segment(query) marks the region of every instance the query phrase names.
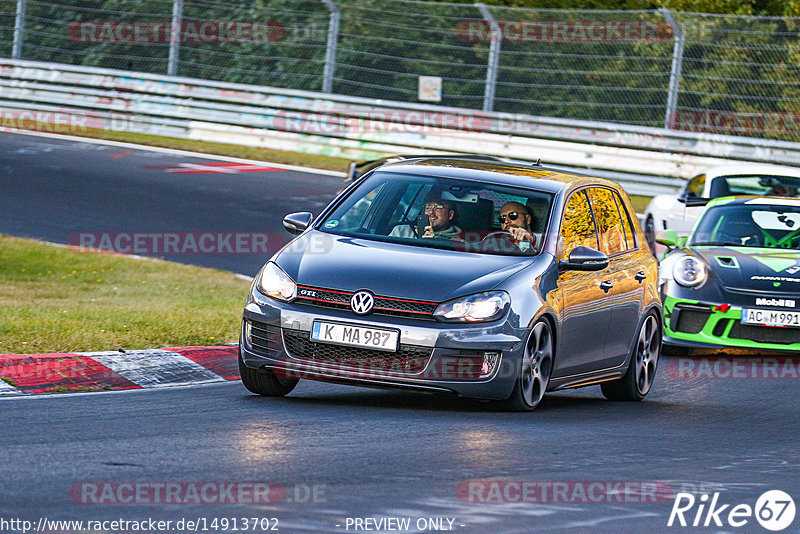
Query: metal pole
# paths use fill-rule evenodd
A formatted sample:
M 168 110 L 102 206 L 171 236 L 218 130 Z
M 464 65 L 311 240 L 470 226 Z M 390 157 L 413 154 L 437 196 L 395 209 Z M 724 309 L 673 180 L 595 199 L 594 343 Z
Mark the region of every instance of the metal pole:
M 488 22 L 490 26 L 492 35 L 489 53 L 483 109 L 484 112 L 491 112 L 493 109 L 499 61 L 499 57 L 502 37 L 502 33 L 500 28 L 487 6 L 481 3 L 474 4 L 479 10 L 484 20 Z
M 679 86 L 680 82 L 685 41 L 685 36 L 681 27 L 667 8 L 660 8 L 659 10 L 663 15 L 671 27 L 675 38 L 672 61 L 665 118 L 665 128 L 669 128 L 674 126 L 679 94 Z
M 340 10 L 332 0 L 322 0 L 328 8 L 330 13 L 326 53 L 323 76 L 322 91 L 326 93 L 331 93 L 333 88 L 333 79 L 335 70 L 336 54 L 339 30 L 340 18 Z
M 14 28 L 12 52 L 12 59 L 21 59 L 23 42 L 24 29 L 26 5 L 26 0 L 17 0 L 15 24 Z
M 183 6 L 183 0 L 173 0 L 173 8 L 170 37 L 170 43 L 168 65 L 168 75 L 173 76 L 177 75 L 181 34 L 181 30 Z

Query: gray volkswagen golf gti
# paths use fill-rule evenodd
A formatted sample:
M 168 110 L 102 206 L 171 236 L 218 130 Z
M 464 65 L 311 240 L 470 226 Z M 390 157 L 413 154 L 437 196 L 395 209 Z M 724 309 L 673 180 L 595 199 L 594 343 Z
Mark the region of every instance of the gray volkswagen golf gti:
M 243 383 L 250 392 L 270 396 L 286 396 L 301 379 L 497 400 L 510 410 L 534 410 L 546 391 L 600 384 L 605 397 L 614 400 L 641 400 L 652 387 L 661 346 L 662 307 L 657 292 L 657 263 L 648 248 L 629 199 L 617 184 L 601 179 L 571 175 L 539 166 L 468 158 L 422 157 L 377 167 L 352 182 L 313 222 L 310 212 L 287 215 L 283 225 L 297 237 L 267 262 L 254 280 L 243 311 L 239 364 Z

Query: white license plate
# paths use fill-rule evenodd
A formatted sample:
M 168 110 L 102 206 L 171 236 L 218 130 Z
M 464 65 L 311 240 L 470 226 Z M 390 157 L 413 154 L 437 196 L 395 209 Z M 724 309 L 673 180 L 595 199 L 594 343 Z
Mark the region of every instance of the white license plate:
M 781 327 L 800 327 L 800 312 L 775 310 L 749 309 L 742 309 L 741 324 L 754 324 Z
M 366 348 L 377 350 L 395 352 L 398 346 L 399 331 L 380 329 L 349 324 L 333 323 L 314 321 L 310 338 L 314 341 Z

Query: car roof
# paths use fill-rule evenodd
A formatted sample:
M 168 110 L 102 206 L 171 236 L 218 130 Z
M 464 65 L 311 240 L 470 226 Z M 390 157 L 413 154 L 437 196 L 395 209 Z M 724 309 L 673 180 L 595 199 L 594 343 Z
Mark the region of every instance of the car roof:
M 619 185 L 605 179 L 564 172 L 560 170 L 548 168 L 537 164 L 529 164 L 481 159 L 449 159 L 445 157 L 422 157 L 414 160 L 405 160 L 380 166 L 376 171 L 389 171 L 403 174 L 432 176 L 461 179 L 494 184 L 521 187 L 555 193 L 569 188 L 573 185 L 605 185 L 619 189 Z
M 800 207 L 800 198 L 773 196 L 755 196 L 750 195 L 746 196 L 739 196 L 715 198 L 708 203 L 708 207 L 724 205 L 734 206 L 737 205 L 774 205 L 795 206 Z
M 722 176 L 756 174 L 760 174 L 782 176 L 800 177 L 800 168 L 794 167 L 754 163 L 749 163 L 745 164 L 723 165 L 709 168 L 705 170 L 706 179 L 709 180 Z

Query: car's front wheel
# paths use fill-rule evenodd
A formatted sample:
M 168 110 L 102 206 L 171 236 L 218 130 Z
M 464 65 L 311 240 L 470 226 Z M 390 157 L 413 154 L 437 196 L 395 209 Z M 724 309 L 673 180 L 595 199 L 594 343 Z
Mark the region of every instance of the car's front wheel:
M 548 387 L 553 366 L 554 349 L 553 336 L 549 322 L 543 319 L 536 323 L 533 327 L 523 355 L 515 387 L 510 397 L 503 404 L 503 408 L 512 411 L 531 411 L 539 405 Z
M 661 343 L 662 335 L 660 321 L 655 313 L 650 313 L 641 325 L 626 374 L 622 378 L 612 381 L 601 383 L 602 394 L 609 400 L 622 401 L 640 401 L 645 397 L 651 388 L 655 377 L 658 361 L 661 351 Z
M 266 369 L 253 369 L 246 366 L 243 361 L 240 347 L 239 351 L 238 362 L 241 380 L 246 389 L 253 393 L 266 396 L 284 396 L 291 392 L 297 384 L 299 380 L 278 377 L 272 370 Z

